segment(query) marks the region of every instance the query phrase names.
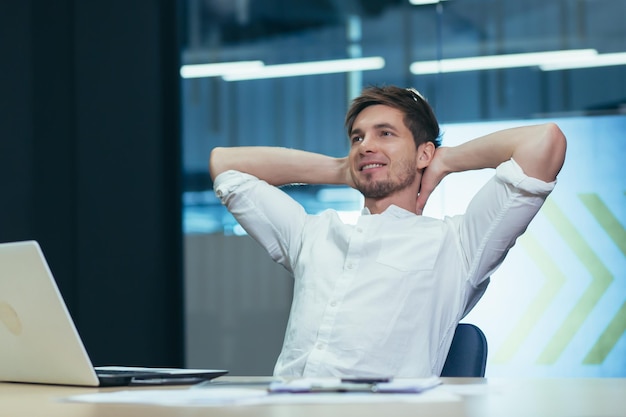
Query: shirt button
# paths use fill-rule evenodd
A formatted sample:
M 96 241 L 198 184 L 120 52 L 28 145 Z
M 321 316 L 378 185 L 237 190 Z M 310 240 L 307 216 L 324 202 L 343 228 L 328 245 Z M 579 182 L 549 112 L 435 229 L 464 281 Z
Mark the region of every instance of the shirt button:
M 318 343 L 316 347 L 319 350 L 323 350 L 324 348 L 324 344 L 320 343 Z
M 220 189 L 219 188 L 216 192 L 217 197 L 220 198 L 223 196 L 223 191 Z
M 352 263 L 349 263 L 346 265 L 347 269 L 352 269 L 353 267 Z
M 337 303 L 336 301 L 332 301 L 330 304 L 331 307 L 336 307 Z
M 360 227 L 357 227 L 356 231 L 359 233 L 362 233 L 363 231 L 364 230 Z

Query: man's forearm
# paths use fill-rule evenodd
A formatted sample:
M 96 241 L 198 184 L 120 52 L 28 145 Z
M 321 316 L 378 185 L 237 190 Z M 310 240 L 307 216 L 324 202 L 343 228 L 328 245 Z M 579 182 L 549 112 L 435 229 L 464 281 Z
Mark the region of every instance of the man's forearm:
M 458 172 L 476 169 L 489 168 L 495 168 L 501 163 L 512 158 L 519 164 L 527 175 L 547 182 L 554 181 L 564 162 L 566 143 L 564 135 L 555 124 L 546 124 L 507 129 L 487 135 L 446 150 L 444 161 L 447 172 Z
M 274 185 L 283 185 L 293 183 L 324 184 L 347 184 L 345 158 L 335 158 L 320 154 L 292 149 L 276 147 L 243 147 L 223 148 L 219 147 L 212 150 L 210 160 L 210 172 L 213 179 L 222 172 L 229 170 L 236 170 L 253 175 Z

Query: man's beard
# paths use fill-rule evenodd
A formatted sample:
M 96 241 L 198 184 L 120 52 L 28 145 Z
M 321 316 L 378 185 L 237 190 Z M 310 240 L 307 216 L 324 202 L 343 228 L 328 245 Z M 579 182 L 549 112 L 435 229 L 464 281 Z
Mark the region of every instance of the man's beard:
M 366 174 L 366 181 L 362 182 L 363 183 L 355 181 L 357 190 L 361 192 L 365 198 L 384 198 L 396 192 L 404 189 L 413 184 L 416 179 L 417 173 L 417 169 L 414 163 L 404 163 L 402 167 L 402 174 L 396 182 L 389 177 L 385 179 L 376 181 L 370 181 L 372 175 Z

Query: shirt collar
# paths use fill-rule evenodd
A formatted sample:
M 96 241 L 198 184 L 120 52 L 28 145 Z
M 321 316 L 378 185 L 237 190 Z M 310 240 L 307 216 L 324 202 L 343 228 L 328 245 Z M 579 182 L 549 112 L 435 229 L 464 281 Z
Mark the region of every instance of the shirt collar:
M 417 215 L 416 214 L 404 209 L 399 207 L 395 205 L 391 205 L 380 215 L 388 215 L 399 218 L 404 218 L 409 217 Z M 371 215 L 370 211 L 367 207 L 363 207 L 361 211 L 361 215 Z

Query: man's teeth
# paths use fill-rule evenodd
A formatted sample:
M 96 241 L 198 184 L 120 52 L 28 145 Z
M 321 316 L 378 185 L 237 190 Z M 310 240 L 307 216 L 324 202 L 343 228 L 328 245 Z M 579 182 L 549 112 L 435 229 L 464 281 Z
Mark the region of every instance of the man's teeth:
M 360 169 L 363 170 L 364 170 L 372 168 L 381 167 L 384 165 L 382 164 L 367 164 Z

